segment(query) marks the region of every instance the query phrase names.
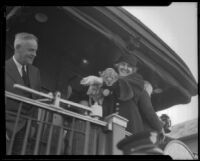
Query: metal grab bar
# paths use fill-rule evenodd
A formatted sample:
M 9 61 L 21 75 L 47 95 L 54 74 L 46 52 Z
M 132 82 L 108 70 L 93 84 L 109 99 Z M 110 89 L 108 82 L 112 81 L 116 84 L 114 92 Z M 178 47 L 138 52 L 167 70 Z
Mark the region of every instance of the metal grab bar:
M 48 98 L 53 100 L 54 98 L 54 96 L 47 94 L 46 94 L 42 92 L 40 92 L 30 88 L 17 84 L 14 84 L 14 88 L 17 88 L 31 93 L 34 94 Z M 88 107 L 74 102 L 67 100 L 66 100 L 59 98 L 59 101 L 66 104 L 72 105 L 73 107 L 77 107 L 83 109 L 83 110 L 92 111 L 92 109 Z
M 19 84 L 14 84 L 13 87 L 16 88 L 29 92 L 33 94 L 34 94 L 45 97 L 52 99 L 53 99 L 53 96 L 48 94 L 43 93 L 30 88 L 24 86 Z

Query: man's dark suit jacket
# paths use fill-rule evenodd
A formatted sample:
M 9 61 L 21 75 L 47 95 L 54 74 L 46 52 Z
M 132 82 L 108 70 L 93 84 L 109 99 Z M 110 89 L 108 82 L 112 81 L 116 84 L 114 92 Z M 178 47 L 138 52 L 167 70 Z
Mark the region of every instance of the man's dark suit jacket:
M 5 90 L 19 95 L 30 97 L 30 96 L 27 92 L 23 92 L 22 90 L 14 88 L 13 85 L 15 84 L 19 84 L 24 85 L 23 79 L 22 78 L 12 57 L 10 59 L 6 61 L 5 68 Z M 41 88 L 40 74 L 39 69 L 35 67 L 32 65 L 28 65 L 27 68 L 29 76 L 30 86 L 30 88 L 37 90 L 40 90 Z M 11 137 L 14 129 L 14 127 L 16 120 L 16 116 L 6 113 L 6 131 L 9 137 Z M 5 103 L 6 104 L 5 107 L 6 111 L 9 111 L 17 113 L 19 106 L 19 102 L 9 99 L 7 99 Z M 36 116 L 37 114 L 38 109 L 37 108 L 26 104 L 27 105 L 22 106 L 22 109 L 21 114 L 31 116 Z M 26 120 L 21 118 L 20 117 L 16 131 L 17 132 L 26 125 Z M 38 99 L 36 95 L 32 95 L 33 100 L 34 99 Z

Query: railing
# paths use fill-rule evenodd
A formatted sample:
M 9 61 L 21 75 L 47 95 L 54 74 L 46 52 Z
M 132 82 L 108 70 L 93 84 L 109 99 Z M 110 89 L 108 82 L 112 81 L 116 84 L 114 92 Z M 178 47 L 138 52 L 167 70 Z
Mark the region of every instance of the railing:
M 114 115 L 106 119 L 106 121 L 95 119 L 87 115 L 80 114 L 76 112 L 73 112 L 73 109 L 79 109 L 91 112 L 91 110 L 89 107 L 82 105 L 66 100 L 61 99 L 59 92 L 55 96 L 36 91 L 32 89 L 19 85 L 14 85 L 15 88 L 19 88 L 21 89 L 40 96 L 45 97 L 45 99 L 35 100 L 19 95 L 6 91 L 5 90 L 6 103 L 6 107 L 9 101 L 14 101 L 15 105 L 19 104 L 17 112 L 13 112 L 6 109 L 6 117 L 12 117 L 16 118 L 12 134 L 9 138 L 6 132 L 7 139 L 9 146 L 6 153 L 9 155 L 14 154 L 19 154 L 23 155 L 27 154 L 38 155 L 77 155 L 81 154 L 85 155 L 89 154 L 92 155 L 103 154 L 121 154 L 116 147 L 117 142 L 125 136 L 125 127 L 115 124 L 116 117 L 118 120 L 125 121 L 120 116 Z M 39 116 L 23 115 L 25 108 L 30 108 L 30 105 L 33 110 L 39 110 Z M 21 137 L 21 141 L 16 142 L 16 133 L 23 130 L 23 137 Z M 66 109 L 60 107 L 60 102 L 67 104 Z M 25 122 L 23 127 L 18 131 L 18 128 L 24 122 Z M 48 103 L 40 102 L 42 100 L 50 101 Z M 121 137 L 116 137 L 119 133 L 123 133 L 123 135 L 118 135 Z M 23 145 L 20 147 L 17 145 L 19 144 Z M 120 131 L 116 133 L 117 129 Z M 126 135 L 131 135 L 127 133 Z

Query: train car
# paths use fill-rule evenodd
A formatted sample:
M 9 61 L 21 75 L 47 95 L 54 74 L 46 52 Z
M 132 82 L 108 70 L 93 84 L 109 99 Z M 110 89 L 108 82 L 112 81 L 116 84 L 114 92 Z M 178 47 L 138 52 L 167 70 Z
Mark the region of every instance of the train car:
M 90 75 L 98 75 L 99 72 L 112 65 L 113 61 L 122 55 L 133 55 L 139 60 L 138 65 L 138 71 L 144 78 L 152 84 L 154 91 L 151 98 L 155 111 L 163 110 L 179 104 L 186 104 L 190 102 L 192 97 L 197 95 L 197 84 L 190 70 L 181 58 L 164 42 L 148 28 L 135 17 L 120 7 L 91 7 L 53 6 L 15 6 L 6 8 L 6 51 L 5 60 L 13 55 L 13 43 L 15 34 L 21 32 L 26 32 L 31 33 L 37 36 L 39 40 L 39 48 L 34 63 L 40 70 L 41 74 L 42 86 L 43 92 L 50 92 L 61 91 L 61 99 L 68 99 L 68 93 L 72 88 L 72 96 L 74 103 L 80 99 L 85 99 L 85 87 L 80 85 L 80 80 L 84 77 Z

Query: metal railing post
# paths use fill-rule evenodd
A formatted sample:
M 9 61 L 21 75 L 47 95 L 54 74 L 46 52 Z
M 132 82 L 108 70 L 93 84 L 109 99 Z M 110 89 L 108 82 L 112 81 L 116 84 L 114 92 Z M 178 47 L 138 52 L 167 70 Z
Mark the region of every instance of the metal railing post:
M 88 153 L 89 146 L 88 148 L 89 141 L 89 138 L 90 134 L 89 136 L 91 129 L 90 131 L 91 126 L 90 122 L 87 121 L 86 124 L 86 130 L 85 128 L 86 132 L 85 130 L 85 136 L 84 149 L 84 155 L 87 155 Z
M 47 141 L 46 153 L 44 154 L 49 155 L 50 153 L 51 143 L 53 131 L 53 125 L 50 125 L 49 134 Z
M 21 155 L 27 154 L 26 153 L 26 151 L 29 145 L 27 146 L 28 141 L 29 137 L 28 139 L 29 136 L 31 125 L 32 120 L 31 119 L 29 120 L 28 121 L 27 125 L 24 139 L 22 148 Z
M 63 123 L 63 119 L 61 115 L 56 113 L 54 114 L 53 115 L 53 124 L 56 125 L 62 125 Z M 60 94 L 60 92 L 56 92 L 55 95 L 54 99 L 54 103 L 52 103 L 56 106 L 54 107 L 59 107 L 60 103 L 61 92 Z

